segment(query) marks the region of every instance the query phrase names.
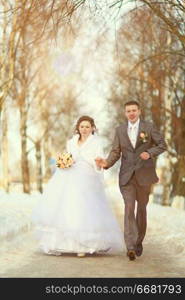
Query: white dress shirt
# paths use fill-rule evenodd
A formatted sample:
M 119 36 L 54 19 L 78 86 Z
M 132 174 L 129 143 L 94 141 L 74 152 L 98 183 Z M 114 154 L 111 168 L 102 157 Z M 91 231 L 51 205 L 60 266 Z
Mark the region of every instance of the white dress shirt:
M 129 138 L 134 148 L 135 148 L 138 134 L 139 126 L 140 119 L 139 119 L 134 123 L 130 123 L 132 122 L 128 121 L 128 128 L 127 130 Z

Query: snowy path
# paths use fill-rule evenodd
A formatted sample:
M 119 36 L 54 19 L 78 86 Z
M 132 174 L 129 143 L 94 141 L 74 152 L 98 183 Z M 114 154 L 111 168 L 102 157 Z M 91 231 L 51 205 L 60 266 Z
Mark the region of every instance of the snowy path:
M 84 258 L 78 258 L 74 255 L 63 255 L 58 257 L 45 255 L 37 252 L 37 246 L 28 223 L 26 228 L 22 225 L 23 230 L 18 234 L 16 238 L 9 238 L 5 239 L 0 250 L 0 277 L 25 277 L 29 278 L 44 277 L 56 277 L 60 278 L 71 277 L 81 278 L 92 277 L 120 277 L 124 278 L 129 277 L 137 278 L 146 277 L 166 278 L 185 277 L 185 211 L 173 208 L 165 207 L 150 203 L 148 206 L 148 227 L 144 245 L 144 254 L 133 262 L 129 261 L 124 252 L 117 255 L 90 255 Z M 114 208 L 121 225 L 123 227 L 123 203 L 119 191 L 112 187 L 108 192 L 112 199 L 116 199 Z M 31 211 L 31 201 L 24 210 L 25 212 L 24 220 L 28 222 Z M 23 210 L 21 215 L 20 213 L 19 218 L 23 217 Z M 33 196 L 32 203 L 35 201 Z

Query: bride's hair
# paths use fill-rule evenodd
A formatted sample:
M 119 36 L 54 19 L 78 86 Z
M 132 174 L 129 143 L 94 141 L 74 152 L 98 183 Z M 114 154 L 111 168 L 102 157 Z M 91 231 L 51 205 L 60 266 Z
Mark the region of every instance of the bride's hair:
M 93 118 L 90 117 L 85 115 L 86 116 L 81 116 L 77 121 L 75 128 L 75 132 L 79 134 L 80 134 L 79 129 L 80 123 L 83 121 L 88 121 L 91 125 L 93 129 L 92 134 L 96 133 L 94 132 L 97 131 L 95 123 Z

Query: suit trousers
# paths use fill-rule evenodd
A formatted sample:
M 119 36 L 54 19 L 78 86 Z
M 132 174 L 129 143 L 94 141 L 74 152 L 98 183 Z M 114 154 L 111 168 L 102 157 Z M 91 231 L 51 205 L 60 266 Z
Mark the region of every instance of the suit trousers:
M 151 185 L 139 185 L 139 184 L 134 173 L 128 183 L 124 186 L 120 186 L 120 190 L 122 194 L 124 201 L 125 205 L 124 222 L 124 237 L 126 246 L 128 250 L 135 249 L 138 244 L 142 243 L 145 236 L 147 224 L 147 214 L 146 207 L 148 203 L 149 199 L 150 189 L 151 191 Z M 135 206 L 137 202 L 137 207 Z

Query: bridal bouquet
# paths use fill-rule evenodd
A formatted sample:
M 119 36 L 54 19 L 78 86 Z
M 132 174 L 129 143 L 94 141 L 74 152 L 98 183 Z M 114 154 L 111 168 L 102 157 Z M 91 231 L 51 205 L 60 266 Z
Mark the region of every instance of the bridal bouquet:
M 66 152 L 58 156 L 56 165 L 58 166 L 56 167 L 62 168 L 62 169 L 71 167 L 71 166 L 74 162 L 73 157 L 72 159 L 72 154 Z

